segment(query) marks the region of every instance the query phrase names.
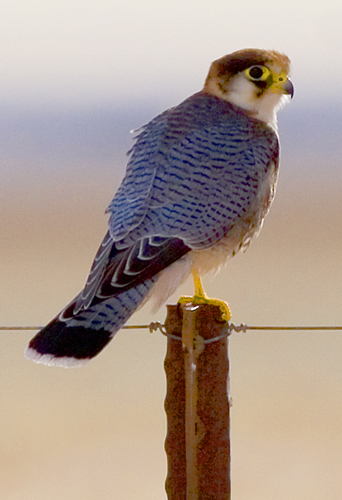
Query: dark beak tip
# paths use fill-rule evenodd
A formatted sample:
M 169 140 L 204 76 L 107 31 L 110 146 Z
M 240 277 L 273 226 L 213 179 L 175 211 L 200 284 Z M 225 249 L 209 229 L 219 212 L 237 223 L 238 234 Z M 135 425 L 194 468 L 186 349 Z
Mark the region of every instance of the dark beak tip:
M 294 94 L 294 87 L 292 81 L 289 79 L 288 79 L 284 88 L 284 89 L 286 92 L 286 94 L 290 95 L 291 99 L 293 98 Z

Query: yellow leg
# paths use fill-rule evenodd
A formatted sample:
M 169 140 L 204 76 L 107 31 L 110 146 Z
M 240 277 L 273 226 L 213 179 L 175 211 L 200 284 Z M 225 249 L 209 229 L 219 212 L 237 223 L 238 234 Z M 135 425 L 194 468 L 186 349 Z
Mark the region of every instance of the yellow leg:
M 200 300 L 207 297 L 206 292 L 205 294 L 201 278 L 196 272 L 193 268 L 192 272 L 194 283 L 195 293 L 193 298 L 196 300 L 196 299 Z
M 204 291 L 201 279 L 194 269 L 191 270 L 193 275 L 195 292 L 193 297 L 182 296 L 179 301 L 182 304 L 188 303 L 190 302 L 195 305 L 206 304 L 215 305 L 219 307 L 221 312 L 221 316 L 223 320 L 228 321 L 231 319 L 231 312 L 228 303 L 222 300 L 217 299 L 209 298 Z

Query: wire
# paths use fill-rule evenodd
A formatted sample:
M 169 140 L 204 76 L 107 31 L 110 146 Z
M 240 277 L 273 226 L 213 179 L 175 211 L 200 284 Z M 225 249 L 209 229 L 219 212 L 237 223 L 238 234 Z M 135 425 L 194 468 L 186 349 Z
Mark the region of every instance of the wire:
M 313 331 L 326 330 L 326 331 L 333 330 L 342 330 L 342 326 L 246 326 L 247 331 L 248 330 L 309 330 Z
M 236 325 L 233 323 L 228 323 L 226 332 L 216 337 L 204 340 L 202 338 L 195 343 L 202 344 L 207 344 L 226 339 L 234 332 L 238 333 L 243 332 L 247 332 L 248 330 L 267 331 L 338 331 L 342 330 L 342 326 L 249 326 L 245 324 Z M 182 338 L 168 333 L 164 325 L 159 322 L 152 322 L 148 325 L 126 325 L 121 328 L 124 329 L 148 329 L 152 333 L 159 330 L 164 336 L 177 341 L 182 341 Z M 0 331 L 14 331 L 35 330 L 39 330 L 44 327 L 38 326 L 0 326 Z
M 37 326 L 0 326 L 0 331 L 13 331 L 18 330 L 16 331 L 25 330 L 38 330 L 42 328 L 43 327 Z
M 236 326 L 234 323 L 229 323 L 229 331 L 241 332 L 245 332 L 248 330 L 254 330 L 267 331 L 271 330 L 276 331 L 296 331 L 294 330 L 303 331 L 342 331 L 342 326 L 257 326 L 241 324 Z M 158 322 L 151 322 L 153 323 L 142 325 L 126 325 L 121 328 L 124 329 L 148 329 L 152 332 L 162 328 L 164 334 L 165 330 L 165 326 Z M 0 331 L 20 331 L 39 330 L 43 328 L 43 326 L 0 326 Z
M 43 328 L 43 326 L 0 326 L 0 331 L 20 331 L 27 330 L 25 331 L 32 330 L 39 330 Z M 121 328 L 125 329 L 149 329 L 151 325 L 126 325 Z

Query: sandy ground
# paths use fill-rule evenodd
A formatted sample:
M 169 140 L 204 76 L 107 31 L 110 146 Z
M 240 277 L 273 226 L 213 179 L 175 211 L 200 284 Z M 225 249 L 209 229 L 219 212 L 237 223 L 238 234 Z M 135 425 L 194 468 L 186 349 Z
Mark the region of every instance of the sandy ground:
M 0 419 L 0 498 L 8 500 L 91 500 L 95 499 L 158 500 L 165 498 L 166 459 L 163 447 L 166 432 L 163 405 L 165 394 L 165 375 L 163 369 L 166 341 L 162 335 L 138 331 L 122 331 L 99 357 L 81 369 L 69 370 L 39 366 L 24 359 L 23 350 L 33 332 L 0 333 L 1 364 L 0 389 L 2 408 Z M 322 500 L 340 500 L 342 488 L 341 466 L 342 462 L 342 334 L 338 332 L 252 332 L 233 335 L 230 342 L 232 413 L 232 484 L 234 500 Z M 258 325 L 342 325 L 341 255 L 342 239 L 341 182 L 312 183 L 303 181 L 287 183 L 286 177 L 262 232 L 246 254 L 237 256 L 213 281 L 206 280 L 207 293 L 230 301 L 234 322 Z M 74 185 L 73 190 L 65 185 L 22 187 L 21 196 L 7 191 L 1 203 L 4 224 L 1 229 L 1 324 L 45 324 L 67 303 L 83 284 L 94 254 L 106 229 L 105 208 L 114 188 L 98 177 Z M 132 324 L 165 318 L 165 309 L 152 316 L 147 305 L 130 320 Z M 192 284 L 189 280 L 169 303 L 175 302 L 179 293 L 192 293 Z

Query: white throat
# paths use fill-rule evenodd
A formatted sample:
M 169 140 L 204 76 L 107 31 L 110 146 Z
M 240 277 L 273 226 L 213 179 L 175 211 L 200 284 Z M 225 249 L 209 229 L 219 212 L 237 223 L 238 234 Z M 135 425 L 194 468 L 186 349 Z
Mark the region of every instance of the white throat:
M 257 88 L 253 83 L 245 78 L 243 74 L 238 74 L 229 80 L 224 90 L 221 90 L 215 81 L 209 81 L 206 90 L 220 98 L 229 102 L 234 105 L 239 107 L 246 111 L 252 117 L 267 123 L 277 132 L 277 111 L 286 103 L 288 96 L 268 90 L 263 93 L 259 98 L 257 95 Z

